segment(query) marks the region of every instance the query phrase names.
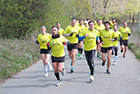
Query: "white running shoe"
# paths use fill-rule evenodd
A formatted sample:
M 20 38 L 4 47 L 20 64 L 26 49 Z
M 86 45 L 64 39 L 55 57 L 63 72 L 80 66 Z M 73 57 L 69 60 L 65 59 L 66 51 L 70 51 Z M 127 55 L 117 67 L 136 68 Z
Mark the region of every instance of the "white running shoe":
M 92 76 L 90 76 L 90 80 L 91 82 L 94 81 L 94 77 Z
M 115 66 L 117 66 L 117 64 L 115 60 L 113 64 Z
M 59 80 L 58 79 L 56 86 L 61 86 L 62 84 L 63 83 Z
M 64 67 L 61 73 L 63 77 L 66 73 L 66 71 Z
M 44 77 L 48 77 L 48 72 L 46 72 L 44 76 Z

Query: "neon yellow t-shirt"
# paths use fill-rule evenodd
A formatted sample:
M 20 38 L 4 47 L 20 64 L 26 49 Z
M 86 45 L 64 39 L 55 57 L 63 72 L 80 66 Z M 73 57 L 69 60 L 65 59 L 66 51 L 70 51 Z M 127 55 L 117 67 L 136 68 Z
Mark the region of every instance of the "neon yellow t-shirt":
M 79 26 L 79 22 L 77 20 L 76 25 Z
M 113 26 L 118 24 L 116 23 L 112 23 L 114 22 L 110 23 L 111 25 L 111 29 L 114 29 Z
M 89 26 L 86 27 L 85 25 L 84 31 L 85 29 L 89 29 Z
M 123 27 L 119 28 L 118 32 L 119 31 L 121 33 L 122 37 L 122 40 L 128 40 L 128 34 L 129 32 L 131 35 L 131 32 L 129 28 L 127 26 L 126 28 Z M 127 32 L 128 30 L 128 33 Z
M 109 47 L 113 46 L 113 42 L 109 39 L 114 39 L 116 36 L 114 31 L 112 30 L 106 31 L 105 29 L 103 30 L 102 30 L 98 33 L 100 33 L 100 37 L 101 37 L 103 42 L 105 43 L 101 45 L 103 46 L 101 47 Z
M 85 27 L 84 25 L 79 25 L 79 27 L 80 27 L 82 31 L 86 28 Z
M 59 34 L 61 37 L 64 33 L 64 29 L 60 28 L 58 34 L 59 32 Z
M 61 57 L 65 56 L 64 47 L 63 42 L 67 42 L 68 40 L 63 36 L 58 37 L 60 38 L 51 38 L 49 42 L 50 43 L 51 51 L 52 49 L 51 53 L 52 51 L 52 56 L 57 57 Z
M 97 21 L 94 22 L 95 26 L 98 25 Z
M 113 47 L 118 46 L 118 42 L 120 38 L 121 34 L 118 30 L 116 33 L 115 31 L 115 34 L 117 38 L 117 40 L 115 41 L 113 41 L 113 46 L 115 46 Z
M 51 38 L 51 36 L 48 32 L 46 35 L 40 34 L 39 34 L 37 39 L 40 45 L 40 49 L 47 49 L 46 43 L 47 44 Z
M 73 35 L 72 36 L 68 36 L 68 39 L 72 45 L 73 44 L 78 43 L 78 37 L 77 39 L 76 35 L 82 32 L 79 26 L 75 26 L 73 27 L 70 25 L 66 27 L 65 34 L 69 34 L 73 33 Z
M 96 39 L 99 35 L 99 32 L 96 30 L 90 31 L 92 30 L 87 29 L 83 31 L 80 35 L 81 36 L 85 36 L 87 33 L 88 35 L 89 36 L 85 37 L 84 42 L 84 50 L 86 51 L 95 50 L 96 48 Z
M 97 30 L 100 31 L 102 30 L 105 29 L 105 26 L 102 24 L 101 26 L 97 25 L 93 28 Z

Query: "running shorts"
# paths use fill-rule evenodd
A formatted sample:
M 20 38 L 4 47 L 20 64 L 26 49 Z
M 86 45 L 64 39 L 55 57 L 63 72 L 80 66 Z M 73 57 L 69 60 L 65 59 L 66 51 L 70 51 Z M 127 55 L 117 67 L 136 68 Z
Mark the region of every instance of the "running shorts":
M 40 49 L 40 54 L 50 54 L 50 51 L 47 49 Z
M 101 47 L 101 52 L 103 53 L 107 53 L 108 50 L 112 50 L 112 47 Z
M 68 51 L 72 51 L 72 49 L 78 49 L 78 43 L 74 44 L 67 45 L 67 47 Z
M 61 62 L 59 63 L 64 62 L 65 62 L 65 56 L 61 57 L 57 57 L 51 56 L 52 62 L 52 63 L 57 62 Z

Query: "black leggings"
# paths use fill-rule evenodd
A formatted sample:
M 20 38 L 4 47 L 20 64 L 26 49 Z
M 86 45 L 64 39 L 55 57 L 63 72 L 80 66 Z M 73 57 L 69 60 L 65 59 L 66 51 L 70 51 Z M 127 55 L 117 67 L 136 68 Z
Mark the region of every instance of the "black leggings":
M 119 55 L 118 54 L 118 47 L 113 47 L 112 49 L 112 53 L 113 55 L 115 50 L 115 56 Z
M 91 71 L 91 75 L 94 75 L 94 66 L 95 68 L 94 62 L 94 58 L 96 50 L 92 50 L 90 51 L 84 51 L 85 53 L 86 59 L 89 67 Z

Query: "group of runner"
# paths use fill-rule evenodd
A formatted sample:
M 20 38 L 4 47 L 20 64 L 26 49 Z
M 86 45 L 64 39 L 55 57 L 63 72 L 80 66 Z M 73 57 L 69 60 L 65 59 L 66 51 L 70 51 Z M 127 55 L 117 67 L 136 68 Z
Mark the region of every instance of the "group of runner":
M 60 22 L 56 23 L 56 25 L 52 27 L 52 35 L 48 33 L 46 33 L 46 27 L 41 25 L 41 29 L 42 33 L 38 35 L 38 37 L 36 43 L 40 45 L 40 52 L 43 63 L 45 74 L 44 76 L 47 77 L 48 75 L 48 67 L 51 72 L 52 68 L 51 65 L 49 61 L 50 55 L 50 51 L 51 53 L 51 59 L 54 70 L 54 73 L 57 79 L 57 83 L 56 86 L 60 86 L 62 83 L 59 75 L 59 71 L 63 75 L 64 75 L 66 71 L 64 65 L 65 59 L 65 55 L 64 46 L 67 45 L 67 49 L 71 60 L 70 64 L 71 66 L 70 72 L 73 73 L 74 71 L 74 65 L 75 65 L 77 49 L 78 49 L 78 57 L 82 59 L 83 49 L 84 51 L 86 60 L 89 67 L 90 81 L 94 81 L 94 70 L 95 64 L 94 59 L 96 51 L 97 49 L 97 57 L 102 60 L 102 65 L 103 67 L 107 61 L 107 71 L 106 69 L 107 74 L 111 74 L 109 69 L 111 64 L 111 55 L 115 54 L 113 63 L 116 67 L 117 64 L 116 61 L 118 53 L 118 41 L 120 41 L 121 49 L 122 54 L 123 52 L 123 57 L 125 57 L 127 49 L 128 43 L 128 36 L 132 35 L 130 30 L 127 26 L 127 22 L 124 22 L 122 27 L 118 29 L 117 24 L 114 19 L 109 19 L 109 21 L 102 22 L 102 20 L 97 20 L 91 21 L 90 17 L 85 19 L 85 20 L 73 18 L 71 20 L 71 25 L 67 26 L 65 30 L 61 28 L 61 26 Z M 64 37 L 66 35 L 67 39 Z M 106 57 L 107 54 L 107 59 Z

